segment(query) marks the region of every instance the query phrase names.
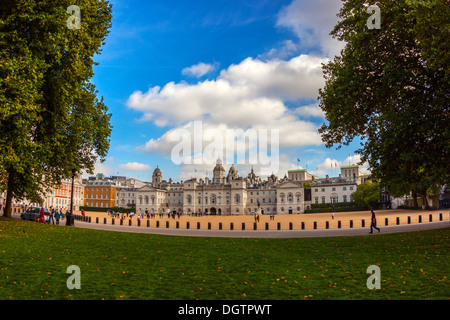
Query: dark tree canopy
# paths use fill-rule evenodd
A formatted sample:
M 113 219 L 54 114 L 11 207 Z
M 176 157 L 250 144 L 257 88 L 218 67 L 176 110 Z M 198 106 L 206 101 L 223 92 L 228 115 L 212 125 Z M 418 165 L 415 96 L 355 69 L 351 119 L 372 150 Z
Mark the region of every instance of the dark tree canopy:
M 358 151 L 362 162 L 368 161 L 374 178 L 379 180 L 395 195 L 402 195 L 413 191 L 424 195 L 428 189 L 447 183 L 450 172 L 450 131 L 449 40 L 449 25 L 450 7 L 447 0 L 418 1 L 408 0 L 366 1 L 362 0 L 346 0 L 338 16 L 340 20 L 332 32 L 333 37 L 346 42 L 346 48 L 334 60 L 324 66 L 325 86 L 319 93 L 320 106 L 325 113 L 327 121 L 319 130 L 327 147 L 347 145 L 356 137 L 362 137 L 361 147 Z M 367 25 L 368 14 L 366 10 L 369 5 L 378 5 L 381 13 L 381 28 L 368 30 Z
M 70 177 L 80 169 L 92 170 L 97 158 L 104 159 L 109 148 L 110 118 L 102 98 L 97 100 L 97 93 L 94 86 L 90 81 L 93 75 L 94 55 L 99 53 L 111 25 L 111 6 L 105 0 L 89 0 L 77 1 L 77 5 L 80 9 L 80 28 L 69 28 L 67 22 L 72 13 L 67 13 L 67 9 L 74 1 L 33 1 L 20 0 L 6 2 L 0 8 L 0 177 L 0 188 L 6 188 L 8 192 L 5 215 L 10 215 L 9 209 L 11 198 L 21 199 L 26 198 L 36 202 L 41 202 L 43 193 L 49 188 L 59 184 L 62 179 Z

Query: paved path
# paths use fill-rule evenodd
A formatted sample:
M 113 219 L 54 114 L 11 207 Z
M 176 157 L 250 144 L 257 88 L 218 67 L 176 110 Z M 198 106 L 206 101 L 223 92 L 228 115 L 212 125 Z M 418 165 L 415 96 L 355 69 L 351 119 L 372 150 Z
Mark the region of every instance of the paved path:
M 221 237 L 244 238 L 298 238 L 321 237 L 352 236 L 369 235 L 370 227 L 360 228 L 325 229 L 309 230 L 218 230 L 208 230 L 161 228 L 129 226 L 90 223 L 78 221 L 75 221 L 75 227 L 103 230 L 140 233 L 180 236 L 207 237 Z M 432 222 L 386 226 L 380 226 L 381 232 L 374 230 L 373 235 L 382 234 L 387 234 L 403 232 L 408 232 L 426 230 L 450 227 L 450 221 L 440 221 L 436 222 Z
M 287 215 L 277 215 L 276 220 L 281 222 L 281 230 L 276 230 L 276 221 L 269 221 L 269 216 L 261 216 L 261 220 L 258 224 L 258 230 L 253 230 L 253 216 L 216 216 L 196 218 L 192 217 L 183 217 L 179 224 L 184 227 L 175 228 L 173 219 L 161 219 L 159 228 L 155 228 L 156 220 L 151 219 L 151 227 L 146 226 L 146 218 L 142 222 L 142 226 L 137 226 L 135 220 L 130 227 L 125 219 L 123 225 L 112 225 L 110 220 L 107 224 L 102 223 L 104 219 L 99 219 L 99 223 L 95 223 L 93 218 L 91 223 L 75 220 L 75 227 L 123 232 L 127 232 L 181 236 L 206 237 L 262 238 L 298 238 L 319 237 L 352 236 L 369 235 L 370 223 L 367 218 L 365 227 L 361 227 L 360 219 L 368 216 L 367 212 L 350 212 L 348 213 L 336 213 L 335 219 L 331 220 L 329 214 Z M 443 212 L 443 221 L 437 221 L 439 212 L 393 210 L 377 212 L 378 225 L 382 234 L 417 231 L 450 227 L 450 211 L 446 208 Z M 355 219 L 354 229 L 349 227 L 349 219 Z M 229 222 L 234 221 L 235 230 L 229 230 Z M 288 222 L 293 221 L 294 230 L 288 230 Z M 247 222 L 246 230 L 241 230 L 240 223 Z M 306 228 L 301 231 L 300 220 L 305 222 Z M 219 221 L 223 222 L 224 230 L 218 230 Z M 191 229 L 184 228 L 186 221 L 190 221 Z M 325 221 L 329 221 L 330 229 L 324 229 Z M 388 216 L 390 225 L 385 226 L 383 222 Z M 211 222 L 211 230 L 205 229 L 207 222 Z M 342 228 L 337 227 L 337 220 L 342 220 Z M 313 221 L 317 221 L 318 229 L 313 229 Z M 270 224 L 269 230 L 264 230 L 265 222 Z M 165 228 L 165 221 L 170 221 L 170 228 Z M 196 222 L 201 222 L 202 229 L 197 229 Z M 429 222 L 428 215 L 433 214 L 433 222 Z M 423 216 L 422 223 L 418 223 L 418 215 Z M 407 223 L 407 216 L 411 216 L 411 224 Z M 393 224 L 399 216 L 399 225 Z M 20 219 L 20 213 L 12 216 Z M 374 236 L 379 235 L 378 231 L 374 230 Z M 65 227 L 65 220 L 60 222 Z M 107 217 L 104 213 L 102 217 Z

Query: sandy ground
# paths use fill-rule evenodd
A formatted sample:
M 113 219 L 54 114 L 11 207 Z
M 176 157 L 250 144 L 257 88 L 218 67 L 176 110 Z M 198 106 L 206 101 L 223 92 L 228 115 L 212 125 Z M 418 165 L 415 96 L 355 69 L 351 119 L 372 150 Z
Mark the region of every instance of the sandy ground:
M 259 222 L 257 222 L 257 230 L 264 230 L 268 224 L 268 230 L 277 230 L 279 225 L 280 230 L 289 230 L 291 223 L 293 230 L 310 229 L 326 229 L 328 224 L 328 229 L 333 229 L 338 228 L 340 223 L 341 228 L 348 228 L 353 220 L 353 227 L 370 227 L 371 216 L 370 211 L 359 211 L 357 212 L 338 212 L 334 214 L 334 220 L 331 213 L 278 215 L 272 221 L 269 215 L 259 215 Z M 159 228 L 177 228 L 177 221 L 179 229 L 186 229 L 188 221 L 190 229 L 198 229 L 198 222 L 200 229 L 208 229 L 209 225 L 211 230 L 219 230 L 220 222 L 222 225 L 222 230 L 230 230 L 233 223 L 233 230 L 242 230 L 244 225 L 246 230 L 253 230 L 255 221 L 255 216 L 251 215 L 235 216 L 210 216 L 194 217 L 186 215 L 169 219 L 166 214 L 162 219 L 157 214 L 156 218 L 149 219 L 149 227 L 156 227 L 159 221 Z M 450 220 L 450 209 L 430 211 L 419 210 L 415 211 L 409 210 L 376 210 L 377 225 L 381 227 L 387 225 L 396 225 L 398 220 L 398 224 L 408 224 L 408 217 L 411 223 L 418 223 L 421 216 L 422 222 L 430 222 L 430 215 L 433 221 L 439 221 L 441 212 L 443 221 Z M 86 216 L 91 217 L 91 223 L 96 223 L 96 217 L 99 224 L 104 224 L 105 220 L 107 224 L 113 224 L 112 217 L 106 213 L 100 212 L 86 212 Z M 147 227 L 147 217 L 141 219 L 141 227 Z M 131 226 L 138 226 L 137 215 L 131 221 Z M 130 222 L 130 218 L 125 218 L 122 222 L 124 226 L 128 226 Z M 120 225 L 120 221 L 117 217 L 113 220 L 115 225 Z

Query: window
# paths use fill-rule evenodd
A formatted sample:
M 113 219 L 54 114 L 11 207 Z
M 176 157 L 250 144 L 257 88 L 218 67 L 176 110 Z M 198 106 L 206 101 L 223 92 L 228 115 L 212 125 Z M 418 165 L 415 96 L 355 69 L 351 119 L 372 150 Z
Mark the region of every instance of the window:
M 235 203 L 239 203 L 240 201 L 240 197 L 237 193 L 235 196 Z
M 347 195 L 344 195 L 343 198 L 343 202 L 347 202 Z
M 332 191 L 336 191 L 336 188 L 334 187 L 333 186 Z
M 293 195 L 290 193 L 289 192 L 288 198 L 288 202 L 293 202 Z
M 317 197 L 315 197 L 315 204 L 318 204 L 319 202 L 319 198 Z
M 325 197 L 323 195 L 322 200 L 323 205 L 325 202 Z

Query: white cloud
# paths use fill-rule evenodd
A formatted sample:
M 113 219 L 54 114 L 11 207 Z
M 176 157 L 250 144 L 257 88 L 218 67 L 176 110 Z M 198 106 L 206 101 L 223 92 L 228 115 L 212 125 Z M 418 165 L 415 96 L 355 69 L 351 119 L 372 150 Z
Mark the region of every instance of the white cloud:
M 188 121 L 206 119 L 212 123 L 226 123 L 231 126 L 250 126 L 254 124 L 264 124 L 285 116 L 289 113 L 284 101 L 317 98 L 318 90 L 325 83 L 322 74 L 321 64 L 329 60 L 306 55 L 301 55 L 287 61 L 275 60 L 266 62 L 256 59 L 248 58 L 236 65 L 231 65 L 228 69 L 221 71 L 220 76 L 214 80 L 206 80 L 193 85 L 182 82 L 178 83 L 170 82 L 162 88 L 157 86 L 149 89 L 146 93 L 135 91 L 129 98 L 127 104 L 130 108 L 143 112 L 142 121 L 153 121 L 157 126 L 179 125 Z
M 340 173 L 340 167 L 350 165 L 358 165 L 361 161 L 361 156 L 357 154 L 358 155 L 349 155 L 342 161 L 335 159 L 327 158 L 321 163 L 317 166 L 317 170 L 314 173 L 318 175 L 324 176 L 327 174 L 331 176 L 338 176 Z M 369 166 L 367 162 L 360 165 L 359 170 L 364 174 L 370 174 Z
M 148 165 L 140 163 L 134 162 L 130 162 L 126 164 L 119 164 L 119 169 L 126 171 L 146 171 L 151 169 L 152 168 Z
M 216 69 L 216 65 L 203 63 L 202 62 L 195 65 L 183 69 L 182 72 L 183 75 L 191 76 L 199 78 L 215 70 Z
M 104 174 L 104 176 L 109 176 L 115 173 L 115 170 L 113 166 L 114 159 L 115 158 L 111 156 L 106 158 L 104 162 L 101 162 L 99 158 L 98 157 L 94 165 L 93 174 L 87 173 L 86 170 L 83 170 L 82 175 L 83 178 L 87 178 L 90 176 L 94 175 L 94 176 L 100 173 Z
M 151 88 L 146 92 L 136 91 L 131 94 L 127 103 L 128 107 L 143 112 L 140 121 L 150 121 L 157 126 L 162 127 L 168 126 L 167 131 L 159 137 L 152 138 L 144 145 L 136 150 L 151 153 L 155 152 L 169 158 L 174 147 L 180 140 L 176 133 L 181 129 L 193 134 L 193 123 L 201 120 L 204 129 L 217 129 L 221 134 L 230 129 L 257 129 L 278 130 L 280 139 L 279 149 L 311 145 L 323 145 L 318 129 L 318 124 L 310 120 L 324 119 L 324 114 L 317 104 L 301 105 L 295 108 L 288 108 L 287 104 L 291 105 L 306 100 L 315 100 L 324 84 L 322 66 L 343 47 L 337 40 L 332 39 L 329 33 L 338 20 L 336 16 L 341 5 L 341 0 L 318 0 L 314 1 L 294 0 L 291 4 L 283 8 L 278 15 L 277 26 L 290 28 L 299 39 L 283 41 L 279 48 L 274 48 L 254 58 L 250 57 L 221 71 L 217 78 L 204 80 L 194 84 L 170 82 L 161 87 L 157 86 Z M 184 69 L 182 73 L 189 76 L 199 77 L 216 70 L 217 65 L 200 63 Z M 197 167 L 197 174 L 214 168 L 209 162 L 201 165 L 181 164 L 181 172 L 186 171 L 184 178 L 188 178 L 195 173 Z M 288 161 L 280 161 L 280 168 L 296 168 Z M 187 156 L 193 158 L 201 156 L 193 152 Z M 203 136 L 203 148 L 209 144 Z M 300 51 L 311 53 L 298 55 Z M 319 170 L 325 171 L 326 164 Z M 280 159 L 286 155 L 280 153 Z
M 302 117 L 303 118 L 308 118 L 312 117 L 317 118 L 325 118 L 325 115 L 321 108 L 316 104 L 312 104 L 314 105 L 308 105 L 299 107 L 295 109 L 295 113 Z
M 344 44 L 332 38 L 330 33 L 338 21 L 337 15 L 342 5 L 342 0 L 294 0 L 287 6 L 282 9 L 278 15 L 277 26 L 282 26 L 291 29 L 297 36 L 300 42 L 300 46 L 304 49 L 314 50 L 318 46 L 321 53 L 330 58 L 339 53 L 344 46 Z
M 303 119 L 317 115 L 317 111 L 304 109 L 292 110 L 285 105 L 285 101 L 295 101 L 301 99 L 313 99 L 317 97 L 318 90 L 323 84 L 321 64 L 328 60 L 303 54 L 287 61 L 277 60 L 265 61 L 249 58 L 220 72 L 220 76 L 214 80 L 206 80 L 193 84 L 171 82 L 162 87 L 152 87 L 145 93 L 136 90 L 129 98 L 128 107 L 144 112 L 141 121 L 151 121 L 158 126 L 173 126 L 158 138 L 153 138 L 136 150 L 150 153 L 157 152 L 164 156 L 170 156 L 173 149 L 181 139 L 177 134 L 180 130 L 187 130 L 193 145 L 193 123 L 201 120 L 204 131 L 217 130 L 224 138 L 226 130 L 237 129 L 245 130 L 249 129 L 275 131 L 279 131 L 279 148 L 293 147 L 322 144 L 317 124 Z M 208 145 L 206 137 L 200 137 L 203 141 L 203 148 Z

